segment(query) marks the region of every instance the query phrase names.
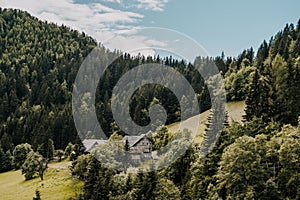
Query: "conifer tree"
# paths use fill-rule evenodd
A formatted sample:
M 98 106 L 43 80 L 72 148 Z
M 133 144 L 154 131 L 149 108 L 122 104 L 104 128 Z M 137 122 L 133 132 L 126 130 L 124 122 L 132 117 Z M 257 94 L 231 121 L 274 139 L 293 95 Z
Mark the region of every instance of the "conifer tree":
M 5 172 L 11 170 L 12 168 L 11 164 L 12 164 L 11 158 L 8 152 L 5 153 L 0 145 L 0 173 L 3 172 Z
M 248 95 L 246 97 L 246 107 L 245 111 L 246 115 L 243 117 L 248 121 L 250 121 L 253 117 L 258 115 L 258 107 L 260 100 L 260 94 L 261 96 L 259 89 L 260 85 L 259 84 L 259 75 L 260 77 L 258 70 L 256 69 L 253 75 L 249 89 Z
M 99 161 L 94 158 L 92 158 L 89 163 L 88 165 L 88 169 L 87 176 L 84 186 L 84 195 L 85 199 L 97 199 L 98 196 L 100 191 L 96 188 L 96 185 L 99 178 L 99 172 L 101 167 Z

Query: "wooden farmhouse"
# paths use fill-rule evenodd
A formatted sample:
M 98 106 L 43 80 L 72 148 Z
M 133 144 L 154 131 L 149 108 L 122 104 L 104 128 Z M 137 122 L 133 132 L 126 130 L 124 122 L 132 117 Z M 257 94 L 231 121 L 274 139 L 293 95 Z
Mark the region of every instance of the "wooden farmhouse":
M 151 158 L 153 142 L 151 140 L 147 135 L 143 134 L 139 136 L 125 136 L 123 139 L 125 145 L 126 141 L 128 142 L 129 152 L 134 160 L 138 160 L 142 158 Z

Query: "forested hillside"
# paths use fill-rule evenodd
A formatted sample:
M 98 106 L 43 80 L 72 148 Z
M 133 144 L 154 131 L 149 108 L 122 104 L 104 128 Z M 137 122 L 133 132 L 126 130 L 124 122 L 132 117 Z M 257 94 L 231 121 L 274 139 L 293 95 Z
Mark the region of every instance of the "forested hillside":
M 49 161 L 55 156 L 60 159 L 64 156 L 72 160 L 71 174 L 84 182 L 84 193 L 79 195 L 77 199 L 145 200 L 160 199 L 280 199 L 300 199 L 300 93 L 300 20 L 296 27 L 288 25 L 268 42 L 263 42 L 256 54 L 252 48 L 245 50 L 236 58 L 221 56 L 214 58 L 197 58 L 193 64 L 170 57 L 165 58 L 155 57 L 133 56 L 117 51 L 111 52 L 92 38 L 67 27 L 41 21 L 22 11 L 10 9 L 0 9 L 0 151 L 0 172 L 21 168 L 26 180 L 34 178 L 37 171 L 41 179 Z M 206 157 L 200 159 L 198 149 L 192 144 L 184 155 L 170 165 L 158 171 L 145 172 L 141 170 L 136 174 L 125 173 L 106 167 L 92 156 L 81 151 L 81 142 L 77 135 L 72 116 L 71 97 L 74 81 L 78 70 L 84 59 L 96 45 L 101 53 L 101 61 L 106 62 L 110 57 L 119 56 L 109 67 L 100 79 L 96 95 L 96 106 L 98 119 L 107 136 L 111 136 L 111 140 L 125 135 L 118 127 L 113 118 L 110 106 L 112 90 L 122 75 L 138 65 L 146 63 L 158 63 L 171 66 L 185 76 L 197 93 L 200 111 L 209 110 L 211 105 L 207 87 L 203 79 L 192 65 L 209 65 L 214 62 L 224 77 L 228 101 L 246 100 L 244 123 L 228 123 L 228 119 L 224 121 L 224 127 L 214 148 Z M 180 103 L 184 98 L 178 100 L 169 89 L 156 85 L 145 85 L 135 92 L 131 100 L 130 112 L 133 119 L 139 125 L 149 124 L 149 106 L 155 103 L 161 103 L 168 111 L 167 124 L 171 124 L 180 120 Z M 158 149 L 167 144 L 174 136 L 164 127 L 153 136 L 154 147 Z M 211 127 L 212 121 L 208 120 L 207 131 Z M 76 152 L 76 156 L 72 156 L 71 151 Z M 62 149 L 57 151 L 54 156 L 54 149 Z
M 1 43 L 0 74 L 1 78 L 0 95 L 1 104 L 0 113 L 1 126 L 0 131 L 1 144 L 4 151 L 12 150 L 14 146 L 26 142 L 32 144 L 35 150 L 40 145 L 47 145 L 49 138 L 53 140 L 55 148 L 62 149 L 66 147 L 69 142 L 79 143 L 74 125 L 71 110 L 71 95 L 75 78 L 79 67 L 87 55 L 97 45 L 101 51 L 101 59 L 103 63 L 115 54 L 120 56 L 111 64 L 103 77 L 99 77 L 100 79 L 96 96 L 96 105 L 98 118 L 103 129 L 108 136 L 117 131 L 123 134 L 115 124 L 111 112 L 110 101 L 113 88 L 123 74 L 136 66 L 146 63 L 159 63 L 171 66 L 184 75 L 191 84 L 196 92 L 198 97 L 200 110 L 204 111 L 210 108 L 210 101 L 207 89 L 201 76 L 190 64 L 182 60 L 176 60 L 171 57 L 163 58 L 156 57 L 132 56 L 115 51 L 111 52 L 103 47 L 90 37 L 64 26 L 60 27 L 54 24 L 40 21 L 25 12 L 17 10 L 5 9 L 1 11 Z M 171 91 L 158 85 L 145 85 L 137 91 L 132 98 L 131 105 L 131 110 L 132 117 L 137 124 L 144 125 L 149 123 L 148 109 L 151 103 L 161 103 L 166 109 L 168 113 L 167 124 L 173 123 L 180 120 L 179 102 L 186 99 L 177 100 Z M 203 65 L 215 62 L 213 58 L 198 58 L 198 64 Z M 225 63 L 219 66 L 225 68 Z
M 75 79 L 77 70 L 84 58 L 96 45 L 96 41 L 82 33 L 63 26 L 59 27 L 54 24 L 42 22 L 25 12 L 16 10 L 6 9 L 0 11 L 0 39 L 1 43 L 0 52 L 0 99 L 1 103 L 0 112 L 0 116 L 1 126 L 0 131 L 1 145 L 4 151 L 11 150 L 18 144 L 27 142 L 33 145 L 35 149 L 40 145 L 46 145 L 48 142 L 48 138 L 53 139 L 56 148 L 63 148 L 70 142 L 76 142 L 76 131 L 73 124 L 70 101 L 72 85 Z

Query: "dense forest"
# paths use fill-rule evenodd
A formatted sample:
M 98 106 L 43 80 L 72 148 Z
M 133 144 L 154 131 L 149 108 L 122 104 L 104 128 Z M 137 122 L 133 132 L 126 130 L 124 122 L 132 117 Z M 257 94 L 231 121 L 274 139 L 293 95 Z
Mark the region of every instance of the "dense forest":
M 21 143 L 31 143 L 36 150 L 43 141 L 47 143 L 47 138 L 51 138 L 58 149 L 65 148 L 69 142 L 75 143 L 79 142 L 76 133 L 71 112 L 71 96 L 74 82 L 79 66 L 90 51 L 97 46 L 100 48 L 103 64 L 112 55 L 120 55 L 109 67 L 105 74 L 100 80 L 96 100 L 97 114 L 102 127 L 108 136 L 118 129 L 114 124 L 110 106 L 112 90 L 120 77 L 135 66 L 145 63 L 161 63 L 171 66 L 180 72 L 190 81 L 198 96 L 201 110 L 207 110 L 210 106 L 207 90 L 203 80 L 197 71 L 191 67 L 190 63 L 176 60 L 171 57 L 164 59 L 140 56 L 132 56 L 118 52 L 111 52 L 83 33 L 72 30 L 65 26 L 59 27 L 54 24 L 39 21 L 24 12 L 16 10 L 2 10 L 1 15 L 1 95 L 1 129 L 2 147 L 6 151 Z M 149 123 L 148 108 L 152 101 L 159 101 L 168 111 L 168 124 L 180 120 L 179 102 L 169 90 L 158 85 L 146 85 L 136 92 L 132 99 L 131 112 L 133 118 L 136 123 L 141 125 Z M 202 62 L 214 62 L 209 57 Z
M 10 9 L 0 9 L 0 16 L 0 127 L 0 172 L 22 168 L 26 179 L 32 179 L 35 172 L 39 173 L 41 180 L 49 162 L 55 154 L 60 157 L 64 154 L 69 157 L 71 151 L 75 149 L 77 157 L 73 157 L 72 173 L 84 182 L 84 193 L 75 198 L 80 199 L 151 199 L 300 199 L 300 193 L 300 85 L 300 19 L 296 27 L 292 24 L 288 25 L 268 42 L 263 41 L 256 54 L 252 48 L 245 50 L 235 58 L 225 57 L 224 53 L 216 58 L 197 58 L 194 63 L 187 63 L 183 60 L 177 60 L 170 57 L 163 58 L 157 57 L 132 56 L 118 51 L 111 52 L 91 37 L 67 27 L 41 21 L 22 11 Z M 225 121 L 219 139 L 209 155 L 200 159 L 198 150 L 192 145 L 178 160 L 162 170 L 147 172 L 139 171 L 136 175 L 107 168 L 92 156 L 84 154 L 81 150 L 82 145 L 75 128 L 72 115 L 71 97 L 75 78 L 78 70 L 84 59 L 96 47 L 100 48 L 102 63 L 117 55 L 118 57 L 109 67 L 99 82 L 96 97 L 96 108 L 98 119 L 107 136 L 116 137 L 124 136 L 124 132 L 115 124 L 110 106 L 112 90 L 122 75 L 140 64 L 158 63 L 170 66 L 185 76 L 197 93 L 199 107 L 202 112 L 211 108 L 209 93 L 205 82 L 194 66 L 215 63 L 224 78 L 228 101 L 246 101 L 244 124 L 235 123 L 229 124 Z M 131 100 L 130 113 L 134 121 L 141 126 L 149 123 L 149 109 L 150 105 L 159 103 L 164 106 L 168 114 L 167 125 L 181 120 L 179 104 L 184 98 L 178 100 L 170 90 L 158 85 L 146 85 L 137 90 Z M 155 134 L 153 140 L 157 149 L 166 144 L 172 138 L 172 134 L 165 128 Z M 213 122 L 209 121 L 207 131 Z

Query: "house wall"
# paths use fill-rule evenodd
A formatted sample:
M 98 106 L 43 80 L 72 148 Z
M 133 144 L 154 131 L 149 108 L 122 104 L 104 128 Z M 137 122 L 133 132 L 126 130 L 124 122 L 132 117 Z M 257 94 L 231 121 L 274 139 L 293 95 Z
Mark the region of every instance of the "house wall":
M 152 149 L 152 143 L 148 138 L 144 138 L 141 140 L 136 144 L 132 147 L 130 149 L 130 153 L 151 153 Z

